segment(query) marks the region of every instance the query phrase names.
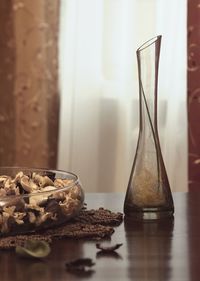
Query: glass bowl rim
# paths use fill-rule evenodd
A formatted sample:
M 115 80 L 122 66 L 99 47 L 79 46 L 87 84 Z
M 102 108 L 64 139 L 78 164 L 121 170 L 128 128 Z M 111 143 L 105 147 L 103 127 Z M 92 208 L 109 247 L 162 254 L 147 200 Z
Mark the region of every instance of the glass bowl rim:
M 23 172 L 23 170 L 37 172 L 45 172 L 56 173 L 60 173 L 67 176 L 68 175 L 70 175 L 74 177 L 73 181 L 72 183 L 61 188 L 51 189 L 47 191 L 43 191 L 34 193 L 29 193 L 17 195 L 12 195 L 0 196 L 0 200 L 5 199 L 3 200 L 7 200 L 17 198 L 25 198 L 35 196 L 39 196 L 45 194 L 62 192 L 67 190 L 77 185 L 78 185 L 81 187 L 79 176 L 72 172 L 67 171 L 58 169 L 39 168 L 30 167 L 20 166 L 0 166 L 0 172 L 1 170 L 2 169 L 15 170 L 15 169 Z M 10 176 L 5 174 L 0 176 L 1 176 Z

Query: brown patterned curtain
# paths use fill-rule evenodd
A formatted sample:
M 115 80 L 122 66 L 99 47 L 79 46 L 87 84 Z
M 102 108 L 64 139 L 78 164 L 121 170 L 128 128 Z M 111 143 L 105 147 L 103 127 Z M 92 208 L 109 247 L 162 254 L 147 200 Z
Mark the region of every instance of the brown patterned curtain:
M 57 156 L 58 124 L 59 105 L 58 82 L 58 31 L 59 9 L 59 0 L 1 0 L 0 3 L 0 165 L 13 165 L 56 168 Z
M 188 161 L 189 165 L 189 188 L 192 189 L 196 183 L 200 183 L 200 81 L 200 19 L 200 0 L 188 0 L 188 117 L 189 153 L 189 157 Z

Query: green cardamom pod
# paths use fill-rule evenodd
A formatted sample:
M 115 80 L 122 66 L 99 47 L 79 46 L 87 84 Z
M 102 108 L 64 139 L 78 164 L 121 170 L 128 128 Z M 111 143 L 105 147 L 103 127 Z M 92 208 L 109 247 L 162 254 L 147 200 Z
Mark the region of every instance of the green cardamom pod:
M 29 257 L 36 258 L 43 258 L 49 255 L 49 254 L 51 250 L 49 245 L 47 242 L 38 240 L 29 240 L 25 242 L 24 246 L 16 246 L 16 248 L 15 250 L 18 255 L 22 257 L 24 257 L 31 258 Z

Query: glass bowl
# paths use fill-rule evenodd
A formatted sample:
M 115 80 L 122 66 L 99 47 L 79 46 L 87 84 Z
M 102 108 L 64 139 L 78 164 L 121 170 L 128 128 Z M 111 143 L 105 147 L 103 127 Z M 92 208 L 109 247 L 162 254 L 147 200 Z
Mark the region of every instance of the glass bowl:
M 31 232 L 36 232 L 40 230 L 60 225 L 77 215 L 80 209 L 82 208 L 84 200 L 84 193 L 78 176 L 72 173 L 58 170 L 49 170 L 33 168 L 9 167 L 0 167 L 0 236 L 21 234 Z

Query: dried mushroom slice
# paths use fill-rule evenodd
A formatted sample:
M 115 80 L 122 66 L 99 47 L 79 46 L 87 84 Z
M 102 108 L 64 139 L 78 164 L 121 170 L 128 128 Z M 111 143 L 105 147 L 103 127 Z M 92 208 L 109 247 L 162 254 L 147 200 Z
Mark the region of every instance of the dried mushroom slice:
M 29 222 L 32 223 L 32 224 L 36 222 L 37 218 L 34 212 L 28 212 Z
M 7 196 L 16 195 L 15 189 L 11 189 L 7 190 L 6 194 Z
M 47 176 L 54 182 L 56 177 L 56 173 L 52 171 L 45 171 L 41 174 L 43 174 L 43 176 Z
M 19 212 L 21 211 L 22 213 L 25 209 L 25 202 L 22 198 L 18 197 L 15 197 L 11 198 L 6 204 L 5 202 L 5 207 L 8 207 L 15 206 L 15 210 Z
M 24 224 L 24 218 L 26 215 L 26 213 L 22 212 L 24 213 L 20 212 L 14 212 L 13 217 L 14 218 L 16 223 L 19 224 Z
M 36 193 L 36 192 L 32 192 L 33 196 L 30 196 L 29 202 L 31 203 L 29 204 L 41 206 L 45 204 L 45 203 L 52 194 L 51 192 L 56 190 L 57 189 L 53 186 L 47 186 L 42 189 L 43 190 L 38 190 L 37 193 L 37 195 L 33 193 Z M 41 195 L 39 194 L 40 192 L 41 194 Z M 42 192 L 47 192 L 45 193 Z M 49 194 L 48 192 L 49 190 Z
M 10 180 L 10 177 L 5 175 L 1 175 L 3 176 L 0 176 L 0 188 L 4 188 L 5 184 L 5 183 L 9 178 Z
M 10 226 L 9 220 L 10 216 L 7 212 L 3 212 L 2 215 L 2 224 L 1 231 L 2 233 L 6 233 L 9 232 L 10 228 L 9 226 Z
M 58 202 L 63 202 L 66 198 L 68 195 L 68 191 L 62 191 L 62 192 L 57 191 L 54 193 L 50 196 L 49 195 L 49 199 L 53 199 L 52 198 L 56 200 Z
M 69 179 L 65 179 L 57 178 L 56 180 L 55 178 L 54 184 L 57 188 L 61 188 L 69 186 L 72 184 L 73 184 L 73 180 Z
M 76 213 L 79 205 L 80 205 L 80 201 L 75 199 L 69 198 L 71 197 L 66 197 L 66 199 L 63 203 L 59 203 L 59 206 L 60 204 L 62 214 L 66 216 L 70 216 Z
M 19 225 L 20 224 L 24 224 L 23 218 L 27 214 L 23 212 L 24 213 L 19 212 L 15 212 L 16 207 L 14 206 L 8 207 L 4 206 L 3 208 L 3 212 L 1 218 L 1 231 L 2 233 L 6 233 L 9 232 L 13 225 L 15 225 L 15 223 Z
M 34 190 L 33 189 L 31 185 L 29 177 L 25 175 L 23 175 L 20 179 L 20 183 L 23 188 L 26 192 L 30 193 Z
M 0 197 L 5 197 L 6 196 L 6 190 L 2 188 L 0 188 Z M 4 201 L 2 201 L 3 203 Z M 1 205 L 1 203 L 0 204 Z M 0 202 L 1 202 L 1 201 Z
M 11 177 L 7 177 L 7 178 L 4 183 L 4 188 L 5 190 L 9 190 L 12 183 L 12 181 Z
M 38 186 L 42 188 L 48 186 L 54 186 L 54 182 L 47 176 L 42 176 L 38 174 L 34 173 L 33 172 L 32 178 Z
M 82 192 L 81 191 L 80 186 L 76 185 L 72 187 L 71 186 L 69 193 L 69 194 L 72 199 L 76 199 L 81 200 L 82 196 Z
M 26 204 L 26 211 L 30 211 L 33 212 L 37 217 L 40 213 L 44 212 L 44 208 L 40 207 L 36 205 L 28 204 Z
M 52 214 L 50 213 L 46 213 L 48 212 L 44 213 L 46 212 L 42 213 L 36 218 L 36 223 L 35 221 L 36 226 L 39 226 L 52 216 Z
M 23 177 L 24 173 L 21 171 L 17 173 L 14 179 L 14 182 L 16 182 Z
M 97 249 L 99 249 L 104 252 L 113 252 L 119 248 L 123 245 L 122 243 L 109 246 L 111 245 L 108 246 L 104 245 L 103 245 L 99 243 L 97 243 L 96 246 Z
M 63 188 L 64 187 L 64 183 L 62 179 L 57 178 L 56 180 L 55 178 L 54 185 L 58 188 Z
M 52 198 L 53 199 L 49 199 L 47 202 L 45 209 L 46 212 L 50 212 L 54 214 L 56 213 L 60 213 L 61 209 L 60 211 L 60 206 L 56 199 Z
M 3 209 L 3 211 L 11 216 L 12 216 L 15 210 L 15 206 L 8 207 L 4 206 Z
M 19 194 L 23 194 L 28 192 L 26 191 L 25 190 L 22 186 L 21 183 L 21 179 L 24 175 L 24 173 L 23 172 L 19 172 L 12 181 L 15 183 L 17 188 L 18 188 L 19 192 Z
M 43 179 L 41 186 L 42 187 L 50 186 L 54 186 L 54 182 L 47 176 L 44 176 Z
M 0 214 L 0 229 L 1 231 L 1 227 L 3 223 L 3 216 L 4 215 Z

